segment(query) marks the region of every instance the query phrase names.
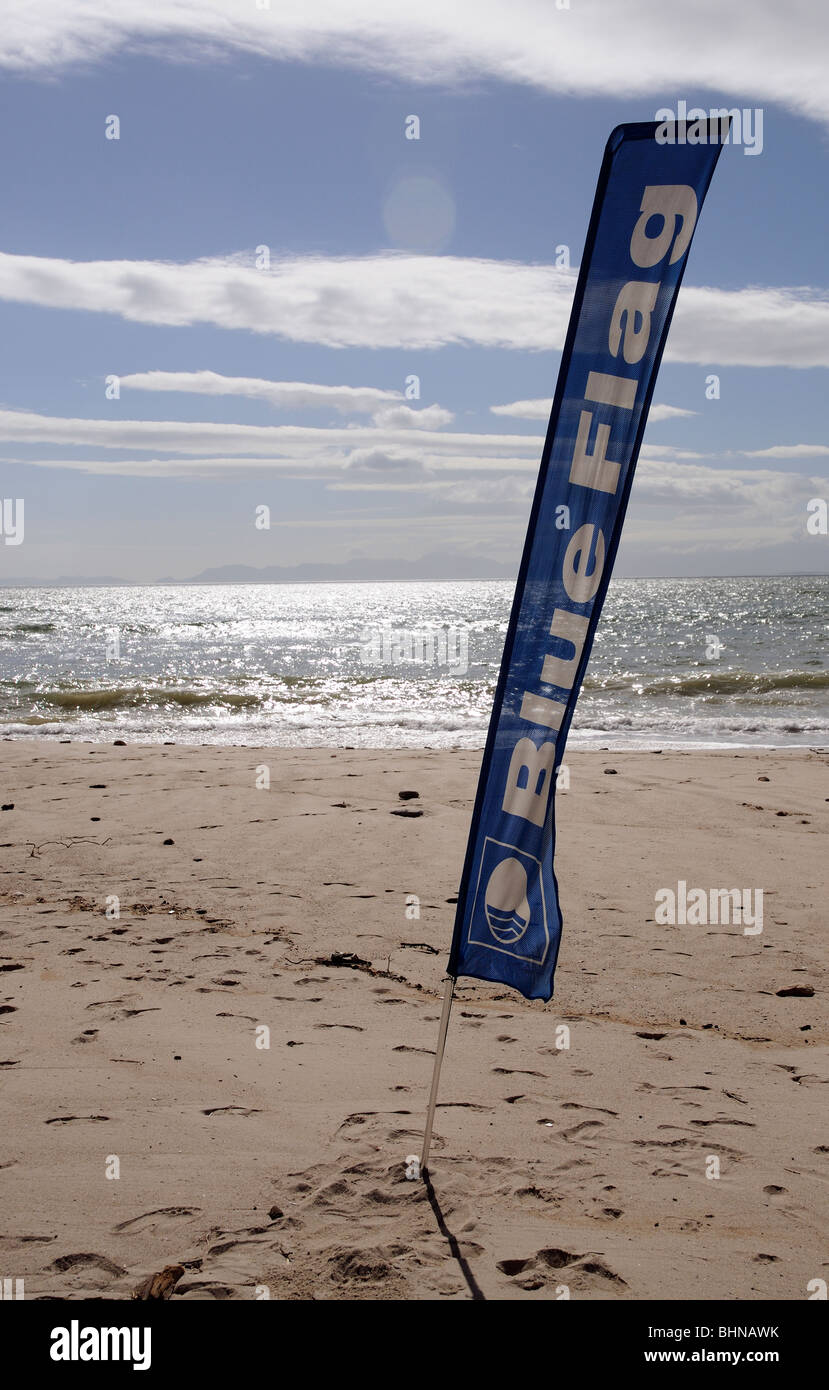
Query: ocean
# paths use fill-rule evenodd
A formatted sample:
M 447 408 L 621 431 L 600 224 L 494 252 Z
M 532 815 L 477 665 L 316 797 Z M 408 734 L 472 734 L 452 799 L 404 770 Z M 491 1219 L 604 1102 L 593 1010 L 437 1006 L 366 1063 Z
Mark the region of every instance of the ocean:
M 0 736 L 264 746 L 482 748 L 514 589 L 508 581 L 24 588 L 0 589 Z M 829 577 L 759 578 L 619 579 L 611 583 L 567 747 L 826 746 L 829 735 Z

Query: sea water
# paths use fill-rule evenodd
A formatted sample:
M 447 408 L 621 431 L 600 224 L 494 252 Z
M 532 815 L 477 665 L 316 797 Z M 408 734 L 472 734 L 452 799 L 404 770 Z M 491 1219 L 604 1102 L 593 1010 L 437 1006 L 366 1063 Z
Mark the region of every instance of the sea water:
M 481 748 L 485 738 L 514 587 L 509 581 L 0 588 L 0 734 L 6 737 L 293 746 L 444 747 Z M 612 581 L 570 734 L 569 747 L 823 746 L 829 743 L 829 577 L 759 577 Z

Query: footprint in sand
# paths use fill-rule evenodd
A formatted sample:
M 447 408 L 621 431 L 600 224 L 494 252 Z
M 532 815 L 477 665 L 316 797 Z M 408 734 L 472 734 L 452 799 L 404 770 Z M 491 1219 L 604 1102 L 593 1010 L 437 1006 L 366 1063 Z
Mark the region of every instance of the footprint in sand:
M 503 1075 L 522 1075 L 546 1079 L 545 1074 L 532 1070 L 523 1070 L 514 1068 L 494 1067 L 492 1069 L 493 1073 Z
M 110 1117 L 103 1115 L 87 1115 L 85 1116 L 71 1115 L 48 1118 L 44 1123 L 49 1124 L 59 1124 L 75 1122 L 102 1122 L 109 1121 Z
M 561 1106 L 562 1109 L 586 1110 L 604 1114 L 614 1117 L 618 1117 L 618 1112 L 605 1108 L 594 1106 L 589 1106 L 574 1102 L 563 1102 Z
M 748 1121 L 724 1116 L 718 1116 L 712 1119 L 691 1118 L 690 1124 L 700 1127 L 706 1127 L 714 1125 L 727 1125 L 756 1128 L 756 1124 Z
M 356 1285 L 365 1285 L 369 1288 L 383 1286 L 385 1297 L 405 1297 L 406 1283 L 398 1274 L 393 1263 L 394 1257 L 392 1251 L 379 1247 L 367 1251 L 351 1248 L 340 1249 L 327 1258 L 330 1281 L 352 1288 Z
M 544 1248 L 528 1259 L 507 1260 L 496 1263 L 497 1269 L 529 1293 L 552 1286 L 588 1291 L 596 1288 L 607 1295 L 614 1287 L 619 1290 L 627 1287 L 626 1281 L 614 1271 L 595 1257 L 581 1255 L 556 1248 Z
M 262 1113 L 261 1109 L 249 1108 L 233 1105 L 217 1107 L 204 1109 L 201 1113 L 209 1117 L 220 1114 L 224 1114 L 239 1115 L 244 1117 L 248 1117 L 257 1113 Z
M 347 1116 L 338 1128 L 337 1133 L 345 1131 L 348 1137 L 352 1137 L 348 1132 L 366 1125 L 370 1119 L 374 1118 L 381 1114 L 386 1115 L 411 1115 L 411 1111 L 407 1109 L 400 1109 L 383 1112 L 355 1112 Z
M 565 1269 L 584 1257 L 558 1248 L 545 1248 L 526 1258 L 507 1259 L 496 1262 L 496 1269 L 524 1290 L 531 1292 L 544 1288 L 551 1282 L 560 1283 L 565 1281 L 554 1276 L 554 1272 Z
M 116 1264 L 105 1256 L 95 1253 L 73 1253 L 56 1258 L 48 1268 L 54 1271 L 63 1273 L 80 1266 L 97 1268 L 108 1274 L 119 1277 L 127 1273 L 126 1269 Z
M 556 1192 L 551 1189 L 531 1185 L 516 1189 L 513 1194 L 516 1199 L 533 1204 L 538 1203 L 546 1205 L 559 1205 L 562 1199 Z
M 582 1140 L 595 1137 L 592 1132 L 593 1130 L 604 1127 L 603 1122 L 595 1120 L 586 1120 L 568 1129 L 560 1131 L 559 1137 L 567 1140 L 578 1139 Z
M 308 1206 L 325 1208 L 336 1202 L 338 1198 L 350 1195 L 350 1189 L 348 1183 L 342 1179 L 335 1179 L 315 1192 L 308 1200 Z
M 112 1228 L 114 1232 L 128 1231 L 135 1233 L 148 1229 L 155 1229 L 177 1219 L 197 1215 L 201 1209 L 193 1207 L 177 1207 L 173 1206 L 149 1211 L 119 1223 Z
M 448 1101 L 444 1102 L 437 1102 L 436 1109 L 462 1108 L 468 1109 L 476 1113 L 490 1113 L 494 1107 L 471 1102 L 461 1101 Z

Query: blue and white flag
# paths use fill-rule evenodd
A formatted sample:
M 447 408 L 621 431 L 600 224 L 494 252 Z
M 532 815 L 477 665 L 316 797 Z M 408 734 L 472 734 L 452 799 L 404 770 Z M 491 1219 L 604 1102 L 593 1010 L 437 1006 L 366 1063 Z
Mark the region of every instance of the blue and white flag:
M 562 923 L 554 868 L 556 780 L 569 728 L 611 574 L 655 382 L 697 218 L 728 130 L 727 122 L 677 123 L 676 140 L 665 142 L 663 127 L 653 123 L 619 125 L 607 143 L 576 289 L 504 651 L 460 888 L 448 973 L 506 983 L 530 998 L 551 998 Z

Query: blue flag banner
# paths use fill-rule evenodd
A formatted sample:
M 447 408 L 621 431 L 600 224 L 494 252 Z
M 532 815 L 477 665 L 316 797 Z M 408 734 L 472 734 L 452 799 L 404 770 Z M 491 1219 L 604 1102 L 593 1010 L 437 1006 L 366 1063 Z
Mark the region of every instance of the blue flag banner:
M 505 983 L 529 998 L 551 999 L 562 924 L 554 866 L 556 780 L 569 728 L 613 566 L 655 382 L 696 222 L 729 126 L 717 121 L 677 122 L 676 142 L 664 141 L 664 127 L 650 122 L 618 126 L 607 143 L 576 289 L 502 661 L 461 882 L 448 973 Z

